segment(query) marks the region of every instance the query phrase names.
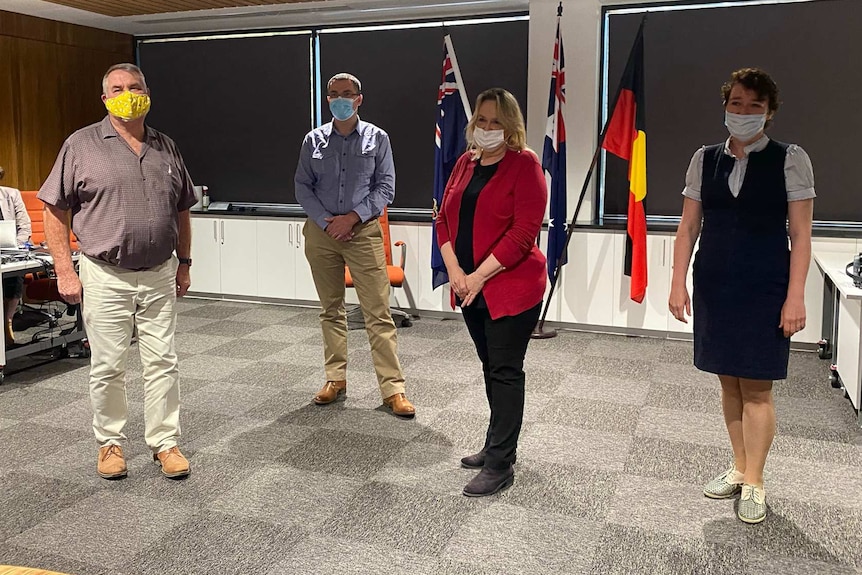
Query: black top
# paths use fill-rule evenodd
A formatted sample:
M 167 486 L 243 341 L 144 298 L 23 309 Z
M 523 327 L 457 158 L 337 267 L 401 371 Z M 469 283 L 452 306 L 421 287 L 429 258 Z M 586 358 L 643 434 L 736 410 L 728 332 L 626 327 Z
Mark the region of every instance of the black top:
M 474 273 L 477 264 L 474 259 L 473 242 L 473 231 L 476 208 L 479 195 L 486 185 L 496 172 L 499 163 L 483 166 L 477 162 L 471 179 L 464 191 L 460 205 L 458 230 L 455 242 L 454 251 L 460 266 L 466 274 Z M 473 305 L 480 308 L 487 307 L 482 293 L 480 293 L 474 301 Z M 460 307 L 461 301 L 456 295 L 456 302 Z

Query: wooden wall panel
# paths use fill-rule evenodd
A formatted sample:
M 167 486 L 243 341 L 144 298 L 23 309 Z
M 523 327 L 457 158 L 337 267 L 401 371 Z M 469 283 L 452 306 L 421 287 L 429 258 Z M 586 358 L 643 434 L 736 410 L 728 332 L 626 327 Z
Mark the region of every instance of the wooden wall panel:
M 155 14 L 245 6 L 256 6 L 275 5 L 293 2 L 299 2 L 304 0 L 139 0 L 135 2 L 119 2 L 108 0 L 47 0 L 53 3 L 109 16 L 127 16 L 147 14 Z
M 100 45 L 98 38 L 101 31 L 71 25 L 67 31 L 62 23 L 46 21 L 43 28 L 36 18 L 26 19 L 24 28 L 11 26 L 7 17 L 5 27 L 0 27 L 0 70 L 10 70 L 10 74 L 0 73 L 0 162 L 8 172 L 3 184 L 24 189 L 38 189 L 49 173 L 62 143 L 75 130 L 101 120 L 107 112 L 100 100 L 102 75 L 109 66 L 116 63 L 134 61 L 132 36 L 125 36 L 124 49 L 115 51 L 115 32 L 105 32 L 107 40 Z M 25 37 L 4 36 L 3 31 L 21 33 Z M 80 41 L 82 45 L 73 45 L 73 41 Z
M 18 135 L 19 117 L 17 79 L 17 66 L 13 66 L 16 56 L 16 41 L 11 38 L 0 36 L 0 164 L 5 170 L 6 175 L 4 180 L 0 181 L 0 185 L 6 185 L 15 186 L 19 178 Z
M 26 39 L 37 40 L 50 43 L 120 53 L 131 53 L 133 45 L 133 36 L 116 32 L 39 18 L 0 10 L 0 35 Z

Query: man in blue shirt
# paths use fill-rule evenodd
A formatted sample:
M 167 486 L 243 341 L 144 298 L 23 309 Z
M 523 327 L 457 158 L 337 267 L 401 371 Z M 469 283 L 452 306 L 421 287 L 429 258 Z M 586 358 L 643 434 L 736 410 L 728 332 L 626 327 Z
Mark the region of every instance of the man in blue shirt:
M 411 417 L 415 415 L 415 408 L 406 397 L 403 373 L 397 355 L 396 329 L 389 307 L 390 286 L 386 266 L 382 229 L 377 219 L 394 198 L 395 172 L 390 142 L 387 133 L 374 125 L 360 120 L 357 111 L 363 100 L 360 82 L 354 75 L 343 73 L 332 76 L 327 85 L 327 98 L 333 117 L 333 121 L 307 133 L 304 140 L 295 176 L 295 195 L 308 217 L 303 229 L 306 253 L 322 308 L 320 318 L 324 342 L 326 383 L 313 399 L 318 406 L 331 403 L 347 391 L 347 322 L 344 304 L 345 288 L 345 265 L 349 266 L 364 317 L 373 360 L 384 404 L 398 416 Z

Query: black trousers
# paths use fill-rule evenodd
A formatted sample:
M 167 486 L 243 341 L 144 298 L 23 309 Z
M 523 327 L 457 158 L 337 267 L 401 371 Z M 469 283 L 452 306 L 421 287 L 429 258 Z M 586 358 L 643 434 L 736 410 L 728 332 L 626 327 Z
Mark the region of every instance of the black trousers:
M 525 376 L 523 364 L 531 333 L 539 318 L 541 307 L 540 303 L 534 307 L 517 315 L 492 320 L 486 308 L 464 307 L 462 313 L 467 327 L 476 347 L 478 356 L 482 363 L 487 396 L 491 413 L 484 446 L 486 467 L 490 469 L 505 469 L 514 462 L 519 434 L 522 426 L 525 394 Z

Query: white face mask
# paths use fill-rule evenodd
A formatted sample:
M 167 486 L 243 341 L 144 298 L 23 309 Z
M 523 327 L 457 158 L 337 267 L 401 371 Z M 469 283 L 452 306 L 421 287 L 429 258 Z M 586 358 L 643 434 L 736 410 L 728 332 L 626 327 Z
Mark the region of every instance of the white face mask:
M 495 149 L 505 142 L 504 130 L 485 130 L 476 126 L 473 133 L 473 142 L 480 148 L 487 151 Z
M 742 142 L 747 142 L 753 139 L 760 131 L 764 129 L 766 121 L 766 114 L 745 115 L 726 112 L 725 116 L 725 124 L 730 134 L 736 139 Z

